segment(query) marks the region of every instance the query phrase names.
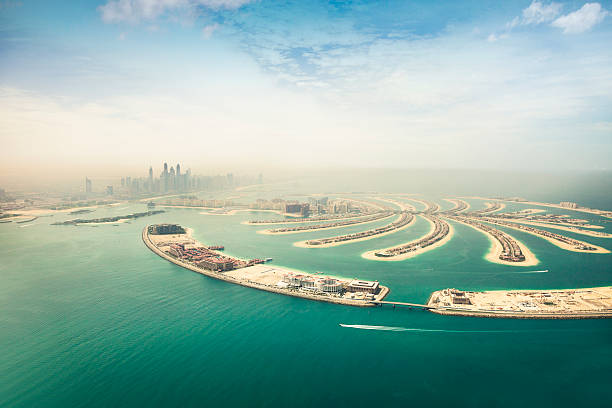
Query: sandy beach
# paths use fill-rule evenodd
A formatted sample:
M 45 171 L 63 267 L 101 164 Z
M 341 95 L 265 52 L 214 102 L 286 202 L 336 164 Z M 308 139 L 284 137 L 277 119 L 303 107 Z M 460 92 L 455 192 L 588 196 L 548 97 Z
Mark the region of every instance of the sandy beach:
M 466 201 L 458 199 L 452 199 L 444 198 L 445 201 L 453 203 L 455 206 L 455 207 L 446 211 L 452 211 L 459 207 L 459 203 L 460 201 L 466 204 L 467 206 L 465 209 L 455 212 L 458 213 L 456 214 L 468 211 L 470 209 L 471 205 Z
M 10 213 L 15 213 L 20 215 L 13 217 L 8 217 L 4 219 L 8 220 L 15 220 L 17 219 L 35 216 L 43 216 L 48 215 L 68 213 L 76 210 L 93 209 L 102 207 L 107 206 L 112 206 L 121 204 L 121 202 L 116 203 L 90 206 L 84 207 L 73 207 L 59 210 L 47 209 L 37 209 L 21 210 L 7 211 Z
M 562 249 L 574 252 L 589 253 L 610 253 L 610 251 L 602 247 L 582 241 L 574 240 L 597 249 L 591 251 L 576 249 L 571 245 L 546 236 L 540 235 L 534 232 L 523 230 L 518 227 L 514 227 L 506 225 L 502 225 L 490 220 L 481 220 L 484 222 L 509 228 L 514 229 L 518 231 L 524 232 L 546 240 L 549 242 Z
M 499 290 L 478 292 L 453 289 L 447 289 L 436 291 L 431 294 L 427 303 L 430 311 L 438 314 L 495 318 L 548 319 L 567 319 L 612 318 L 612 287 L 596 287 L 594 288 L 562 289 L 530 290 Z M 456 298 L 461 298 L 464 302 L 455 302 Z
M 509 236 L 518 244 L 525 258 L 525 260 L 521 262 L 511 262 L 498 259 L 502 252 L 503 248 L 499 241 L 493 236 L 487 232 L 473 226 L 469 224 L 456 219 L 450 220 L 460 223 L 476 230 L 487 236 L 491 244 L 490 250 L 485 257 L 488 261 L 495 263 L 514 266 L 533 266 L 539 264 L 539 261 L 533 253 L 529 249 L 527 246 L 513 236 L 506 233 Z
M 396 205 L 399 207 L 401 211 L 416 211 L 415 207 L 409 204 L 405 203 L 392 199 L 383 198 L 377 197 L 372 197 L 370 198 Z
M 388 216 L 377 219 L 360 222 L 356 222 L 345 225 L 331 226 L 329 227 L 313 228 L 317 226 L 313 224 L 312 228 L 304 230 L 292 231 L 275 232 L 271 230 L 258 230 L 257 233 L 267 235 L 282 235 L 302 233 L 325 230 L 334 229 L 345 228 L 360 225 L 366 224 L 374 222 L 386 220 L 394 216 L 396 214 L 391 214 Z
M 242 221 L 241 224 L 246 225 L 258 226 L 277 225 L 287 224 L 296 225 L 305 223 L 328 222 L 347 220 L 369 216 L 374 215 L 374 213 L 369 214 L 353 214 L 349 216 L 343 217 L 332 218 L 324 219 L 308 219 L 297 221 L 280 220 L 271 222 L 261 222 L 261 223 L 249 221 Z
M 424 235 L 412 241 L 392 246 L 387 248 L 368 251 L 361 254 L 362 258 L 370 260 L 381 261 L 399 261 L 411 258 L 442 246 L 451 240 L 454 234 L 454 229 L 450 223 L 449 225 L 449 232 L 443 239 L 431 245 L 424 248 L 420 248 L 414 251 L 399 255 L 390 257 L 379 257 L 374 254 L 377 252 L 383 251 L 400 246 L 409 244 L 420 240 L 434 231 L 435 225 L 429 219 L 422 217 L 430 223 L 431 227 L 429 231 Z
M 594 231 L 581 229 L 577 227 L 569 226 L 560 224 L 544 223 L 526 220 L 504 219 L 506 221 L 515 223 L 524 224 L 542 227 L 561 230 L 594 237 L 603 238 L 612 238 L 612 234 L 607 233 L 598 231 Z
M 397 232 L 409 227 L 415 222 L 416 218 L 415 216 L 411 221 L 405 225 L 399 228 L 379 234 L 357 239 L 331 243 L 319 245 L 310 245 L 305 242 L 310 241 L 311 240 L 295 242 L 293 245 L 294 246 L 302 248 L 326 248 L 348 244 L 358 242 L 370 240 Z M 400 218 L 396 219 L 399 220 Z M 313 240 L 317 239 L 312 239 Z
M 429 204 L 425 201 L 420 199 L 414 198 L 405 198 L 405 200 L 410 201 L 416 202 L 421 204 L 425 206 L 425 209 L 423 210 L 416 210 L 416 208 L 415 207 L 415 211 L 427 211 L 430 209 Z
M 142 231 L 142 239 L 146 246 L 156 254 L 161 257 L 177 265 L 206 276 L 247 287 L 280 294 L 312 300 L 361 307 L 374 307 L 375 305 L 364 299 L 355 299 L 308 292 L 292 289 L 279 287 L 275 285 L 282 277 L 283 273 L 294 272 L 299 272 L 304 275 L 314 275 L 282 267 L 269 265 L 256 265 L 227 272 L 217 272 L 201 268 L 170 256 L 157 247 L 158 242 L 178 235 L 152 236 L 147 233 L 147 226 Z M 389 288 L 381 285 L 379 293 L 375 296 L 375 300 L 382 300 L 390 292 Z M 187 228 L 187 234 L 182 234 L 184 238 L 178 239 L 196 243 L 191 236 L 192 230 Z
M 576 208 L 570 208 L 564 207 L 558 204 L 548 203 L 529 201 L 516 201 L 512 200 L 494 199 L 497 201 L 502 201 L 526 205 L 531 205 L 547 207 L 560 209 L 564 210 L 581 212 L 586 213 L 597 215 L 607 218 L 612 218 L 612 212 L 595 209 L 586 208 L 582 207 Z M 469 198 L 483 200 L 492 200 L 489 198 L 480 197 L 476 196 L 471 197 L 464 197 Z
M 502 210 L 506 207 L 506 204 L 500 202 L 499 204 L 500 206 L 501 207 L 495 210 L 490 212 L 490 213 L 494 213 L 498 212 Z

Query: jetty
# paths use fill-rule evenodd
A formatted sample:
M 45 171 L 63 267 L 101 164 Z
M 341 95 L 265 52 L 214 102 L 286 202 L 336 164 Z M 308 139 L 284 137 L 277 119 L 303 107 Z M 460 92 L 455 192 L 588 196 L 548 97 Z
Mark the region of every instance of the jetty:
M 380 306 L 389 305 L 394 307 L 398 306 L 411 308 L 415 308 L 425 310 L 429 310 L 433 308 L 433 306 L 426 305 L 422 304 L 404 302 L 394 301 L 371 301 L 370 303 Z

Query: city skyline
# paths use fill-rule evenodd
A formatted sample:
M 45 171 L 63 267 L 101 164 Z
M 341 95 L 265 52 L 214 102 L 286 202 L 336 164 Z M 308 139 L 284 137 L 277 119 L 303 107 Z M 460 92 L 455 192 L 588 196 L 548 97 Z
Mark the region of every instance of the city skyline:
M 520 1 L 505 4 L 465 1 L 442 5 L 425 2 L 391 2 L 383 6 L 373 2 L 342 3 L 229 0 L 210 1 L 92 0 L 76 4 L 29 1 L 0 3 L 2 62 L 0 66 L 0 136 L 3 142 L 2 173 L 28 171 L 33 155 L 46 173 L 63 173 L 63 166 L 87 173 L 112 162 L 124 167 L 174 157 L 202 166 L 226 167 L 228 162 L 242 166 L 299 166 L 457 168 L 528 170 L 572 169 L 609 170 L 612 95 L 610 2 L 556 1 Z

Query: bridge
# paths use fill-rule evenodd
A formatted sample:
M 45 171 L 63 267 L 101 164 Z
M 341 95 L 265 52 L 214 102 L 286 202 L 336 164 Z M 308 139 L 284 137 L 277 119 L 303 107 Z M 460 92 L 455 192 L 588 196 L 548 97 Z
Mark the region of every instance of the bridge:
M 403 302 L 383 301 L 371 301 L 368 303 L 374 304 L 382 306 L 381 307 L 385 305 L 389 305 L 394 307 L 399 306 L 411 308 L 417 308 L 425 310 L 427 310 L 435 308 L 436 307 L 420 304 Z

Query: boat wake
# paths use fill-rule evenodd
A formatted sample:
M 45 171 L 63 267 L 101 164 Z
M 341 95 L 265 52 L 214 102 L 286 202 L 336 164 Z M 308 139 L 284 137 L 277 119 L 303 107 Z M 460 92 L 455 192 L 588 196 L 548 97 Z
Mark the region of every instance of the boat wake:
M 402 332 L 434 332 L 457 333 L 514 333 L 519 332 L 516 330 L 458 330 L 436 329 L 410 328 L 386 326 L 366 325 L 356 325 L 344 324 L 340 323 L 340 327 L 367 330 L 385 331 Z
M 543 273 L 547 273 L 550 271 L 548 270 L 540 270 L 536 271 L 532 271 L 516 272 L 514 273 L 521 274 L 530 274 Z

